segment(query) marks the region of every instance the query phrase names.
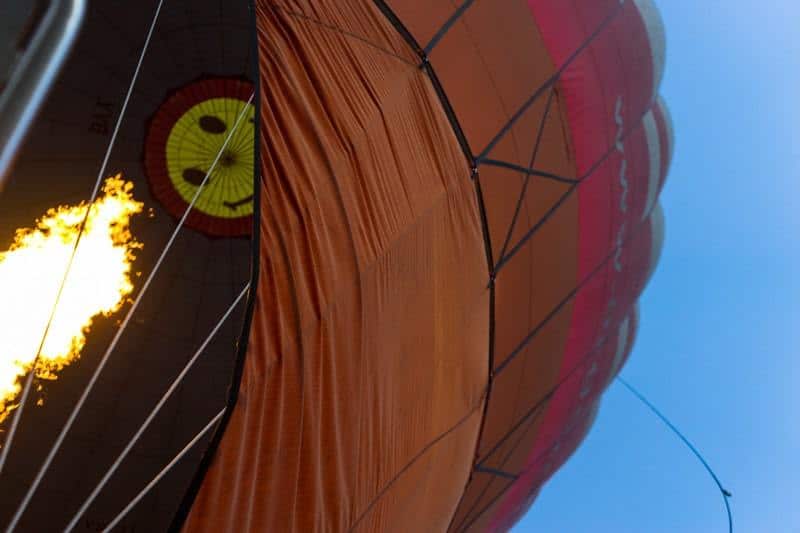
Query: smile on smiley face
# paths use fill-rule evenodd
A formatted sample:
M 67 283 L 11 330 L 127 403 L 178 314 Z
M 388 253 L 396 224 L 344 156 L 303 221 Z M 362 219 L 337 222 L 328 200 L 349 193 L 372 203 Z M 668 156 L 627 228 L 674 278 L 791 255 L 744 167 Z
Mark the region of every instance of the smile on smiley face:
M 145 145 L 145 166 L 153 193 L 174 217 L 179 218 L 195 196 L 200 186 L 205 183 L 185 224 L 212 236 L 236 236 L 249 234 L 253 212 L 253 181 L 255 118 L 253 105 L 247 103 L 253 89 L 252 84 L 238 79 L 217 78 L 191 83 L 176 92 L 164 102 L 151 120 Z M 207 180 L 206 175 L 219 153 L 219 160 Z M 244 113 L 235 130 L 234 125 L 242 112 Z M 220 152 L 229 135 L 228 145 Z

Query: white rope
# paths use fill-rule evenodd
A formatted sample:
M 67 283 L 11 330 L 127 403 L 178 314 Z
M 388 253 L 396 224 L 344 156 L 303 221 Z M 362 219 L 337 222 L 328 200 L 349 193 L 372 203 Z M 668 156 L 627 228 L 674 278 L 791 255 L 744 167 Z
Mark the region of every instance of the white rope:
M 140 427 L 91 493 L 73 517 L 65 529 L 65 533 L 72 531 L 80 519 L 135 445 L 154 419 L 160 410 L 176 389 L 222 326 L 227 320 L 250 288 L 250 283 L 248 283 L 218 322 L 207 337 L 184 367 L 152 410 Z
M 128 325 L 133 314 L 142 300 L 168 252 L 189 215 L 227 146 L 246 113 L 254 97 L 252 92 L 247 102 L 242 108 L 237 118 L 195 194 L 173 232 L 170 238 L 128 311 L 120 326 L 67 420 L 30 487 L 14 515 L 5 533 L 11 533 L 15 528 L 63 442 L 64 439 L 74 423 L 95 383 Z
M 60 285 L 38 349 L 25 382 L 21 398 L 15 413 L 0 455 L 0 474 L 2 472 L 31 389 L 36 367 L 46 340 L 62 294 L 76 255 L 81 238 L 93 204 L 96 199 L 122 122 L 125 114 L 147 50 L 164 0 L 160 0 L 154 15 L 134 73 L 130 83 L 103 160 L 95 182 L 79 232 Z
M 103 533 L 110 533 L 112 530 L 130 511 L 160 480 L 165 475 L 171 470 L 173 466 L 179 462 L 182 458 L 214 425 L 224 414 L 227 408 L 223 408 L 216 416 L 212 418 L 204 428 L 174 457 L 132 500 L 114 519 L 103 531 Z

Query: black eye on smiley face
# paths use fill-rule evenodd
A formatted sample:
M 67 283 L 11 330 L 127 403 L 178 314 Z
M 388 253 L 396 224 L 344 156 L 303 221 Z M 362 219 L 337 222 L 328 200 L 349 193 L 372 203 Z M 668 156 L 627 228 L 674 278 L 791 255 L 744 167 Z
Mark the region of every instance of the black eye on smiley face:
M 182 174 L 184 180 L 188 183 L 196 187 L 201 185 L 205 178 L 205 172 L 199 169 L 195 168 L 185 168 Z
M 222 134 L 227 130 L 227 126 L 224 121 L 212 115 L 205 115 L 200 117 L 198 124 L 202 130 L 210 134 Z

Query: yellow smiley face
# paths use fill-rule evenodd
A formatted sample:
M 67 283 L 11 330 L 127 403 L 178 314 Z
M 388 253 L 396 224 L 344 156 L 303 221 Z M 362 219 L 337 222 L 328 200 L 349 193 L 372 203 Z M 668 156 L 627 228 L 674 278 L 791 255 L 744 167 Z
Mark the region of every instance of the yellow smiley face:
M 175 93 L 165 101 L 151 120 L 145 146 L 145 166 L 154 196 L 178 219 L 194 199 L 202 184 L 202 189 L 186 222 L 187 225 L 213 236 L 235 236 L 249 234 L 254 206 L 254 158 L 255 106 L 247 102 L 252 92 L 252 85 L 242 80 L 222 79 L 203 80 L 188 85 Z
M 167 140 L 166 149 L 168 174 L 176 190 L 187 203 L 191 202 L 215 159 L 220 157 L 195 204 L 195 208 L 213 217 L 232 218 L 253 215 L 254 119 L 254 106 L 235 98 L 212 98 L 195 105 L 185 112 L 172 128 Z M 224 149 L 222 148 L 229 135 L 230 139 Z M 237 118 L 243 114 L 237 125 Z

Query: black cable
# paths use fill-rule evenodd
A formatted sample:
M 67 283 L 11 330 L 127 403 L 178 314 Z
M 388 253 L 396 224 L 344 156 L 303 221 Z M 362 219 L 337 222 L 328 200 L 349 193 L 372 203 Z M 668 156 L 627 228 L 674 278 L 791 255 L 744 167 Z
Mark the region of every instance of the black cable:
M 518 475 L 498 469 L 483 466 L 479 464 L 474 467 L 475 472 L 487 473 L 492 475 L 498 477 L 509 479 L 516 481 L 518 479 Z
M 567 184 L 575 184 L 579 182 L 579 178 L 569 178 L 552 173 L 536 169 L 532 167 L 526 167 L 511 162 L 493 159 L 482 159 L 479 163 L 480 165 L 500 167 L 526 174 L 527 177 L 534 176 L 540 177 Z
M 663 414 L 641 393 L 621 376 L 617 376 L 616 380 L 621 384 L 663 422 L 689 449 L 702 464 L 705 469 L 715 482 L 723 498 L 727 514 L 728 522 L 728 529 L 729 533 L 733 533 L 733 523 L 731 510 L 729 500 L 732 496 L 731 492 L 724 488 L 720 480 L 703 456 L 699 451 L 667 417 Z
M 424 50 L 425 56 L 430 55 L 434 48 L 452 27 L 464 14 L 474 2 L 474 0 L 465 0 L 464 2 L 435 34 L 429 43 L 425 46 Z

